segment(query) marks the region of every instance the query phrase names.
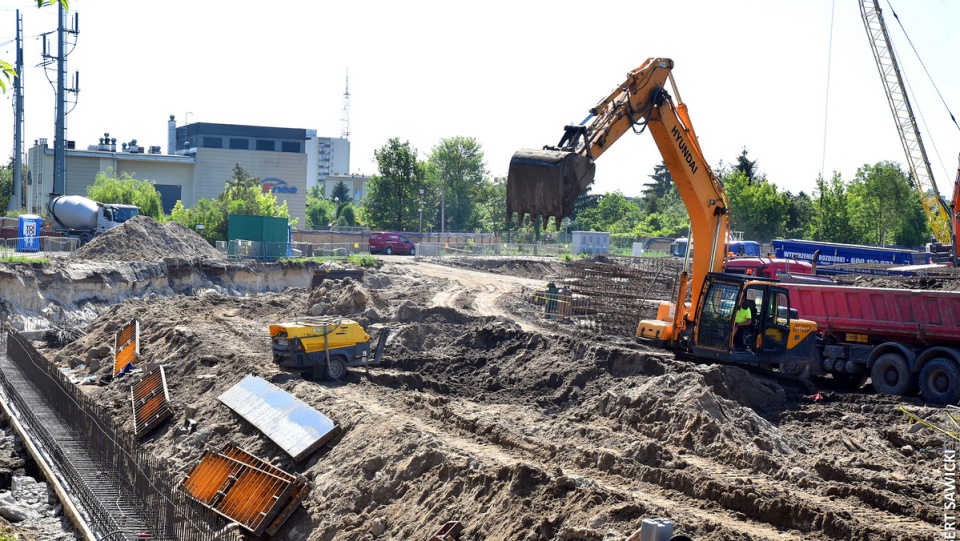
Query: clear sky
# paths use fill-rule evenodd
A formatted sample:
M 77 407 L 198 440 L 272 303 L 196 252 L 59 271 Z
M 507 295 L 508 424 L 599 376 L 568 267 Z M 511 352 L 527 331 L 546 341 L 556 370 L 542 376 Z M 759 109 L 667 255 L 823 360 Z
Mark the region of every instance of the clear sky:
M 459 135 L 473 137 L 482 145 L 489 174 L 504 177 L 514 150 L 558 143 L 564 124 L 581 122 L 593 105 L 648 57 L 669 57 L 675 61 L 674 75 L 710 164 L 733 162 L 744 146 L 763 172 L 782 189 L 810 192 L 821 170 L 851 179 L 860 165 L 885 160 L 906 162 L 855 0 L 638 0 L 591 3 L 563 0 L 468 3 L 444 1 L 201 1 L 71 0 L 71 10 L 79 14 L 79 35 L 67 69 L 81 72 L 78 102 L 68 117 L 68 138 L 84 149 L 108 132 L 119 141 L 166 147 L 167 118 L 173 113 L 179 125 L 189 121 L 316 129 L 320 136 L 340 136 L 346 74 L 349 70 L 351 173 L 376 174 L 373 152 L 393 137 L 410 142 L 425 157 L 440 139 Z M 960 117 L 960 31 L 960 2 L 949 0 L 890 0 L 950 109 Z M 960 151 L 960 136 L 884 0 L 880 0 L 886 21 L 925 126 L 922 130 L 941 194 L 950 197 Z M 39 137 L 54 137 L 54 91 L 40 67 L 41 33 L 56 29 L 56 8 L 36 9 L 30 0 L 0 0 L 0 43 L 14 37 L 14 8 L 24 14 L 27 148 Z M 649 134 L 626 135 L 598 160 L 595 194 L 616 190 L 636 197 L 661 158 Z M 13 150 L 11 92 L 0 110 L 0 146 L 8 156 Z M 13 44 L 0 46 L 0 58 L 14 60 Z

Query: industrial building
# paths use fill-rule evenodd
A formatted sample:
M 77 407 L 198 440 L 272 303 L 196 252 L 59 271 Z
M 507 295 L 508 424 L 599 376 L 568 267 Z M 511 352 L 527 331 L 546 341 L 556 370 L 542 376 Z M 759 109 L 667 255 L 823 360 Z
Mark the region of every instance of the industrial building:
M 166 153 L 158 146 L 143 147 L 135 140 L 120 143 L 107 132 L 97 143 L 80 150 L 68 140 L 65 158 L 66 164 L 65 195 L 86 195 L 86 188 L 93 183 L 98 172 L 112 170 L 117 174 L 125 172 L 140 180 L 152 181 L 162 196 L 164 211 L 169 213 L 178 200 L 189 209 L 199 200 L 217 197 L 232 177 L 235 165 L 239 164 L 254 177 L 260 177 L 264 192 L 272 192 L 280 203 L 287 202 L 291 218 L 298 218 L 300 229 L 306 225 L 306 193 L 309 186 L 324 185 L 328 196 L 337 180 L 345 180 L 355 201 L 365 196 L 368 177 L 349 174 L 349 143 L 347 139 L 318 137 L 315 130 L 209 123 L 201 122 L 177 126 L 172 114 L 168 122 L 168 137 Z M 25 193 L 25 205 L 28 213 L 44 214 L 53 185 L 54 147 L 44 139 L 38 139 L 28 152 L 29 173 Z

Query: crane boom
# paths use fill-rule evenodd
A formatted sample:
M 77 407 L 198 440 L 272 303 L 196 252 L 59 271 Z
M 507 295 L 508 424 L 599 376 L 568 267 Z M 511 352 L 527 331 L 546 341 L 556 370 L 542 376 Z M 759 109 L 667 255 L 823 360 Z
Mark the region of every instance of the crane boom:
M 913 185 L 919 195 L 922 206 L 937 242 L 944 244 L 953 244 L 951 221 L 952 212 L 948 209 L 937 188 L 913 111 L 908 98 L 903 79 L 877 0 L 860 0 L 861 14 L 874 56 L 898 130 L 913 180 Z

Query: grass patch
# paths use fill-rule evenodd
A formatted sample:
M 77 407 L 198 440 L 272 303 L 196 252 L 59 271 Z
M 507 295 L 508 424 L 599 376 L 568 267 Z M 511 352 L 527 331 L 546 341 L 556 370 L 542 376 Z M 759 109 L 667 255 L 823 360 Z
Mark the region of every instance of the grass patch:
M 380 263 L 376 258 L 369 254 L 354 254 L 347 257 L 349 262 L 356 266 L 363 267 L 379 267 Z
M 51 262 L 48 258 L 22 255 L 15 255 L 11 253 L 2 253 L 0 256 L 0 261 L 7 263 L 22 263 L 31 264 L 38 263 L 45 266 Z M 3 541 L 1 537 L 0 541 Z

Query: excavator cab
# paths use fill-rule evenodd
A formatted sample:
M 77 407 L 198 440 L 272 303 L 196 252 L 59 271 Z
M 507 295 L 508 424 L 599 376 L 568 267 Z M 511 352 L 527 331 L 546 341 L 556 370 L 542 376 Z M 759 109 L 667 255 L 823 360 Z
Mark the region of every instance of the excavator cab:
M 816 340 L 816 323 L 798 318 L 795 310 L 790 309 L 788 292 L 771 281 L 752 279 L 746 276 L 721 273 L 710 273 L 704 283 L 690 347 L 694 355 L 723 362 L 753 360 L 757 362 L 786 365 L 788 372 L 802 372 L 811 356 Z M 745 344 L 736 344 L 735 312 L 738 306 L 747 305 L 751 310 L 752 325 L 744 331 Z
M 543 229 L 547 227 L 550 215 L 556 217 L 555 226 L 559 229 L 561 220 L 573 213 L 575 199 L 594 181 L 595 171 L 594 160 L 577 152 L 586 128 L 582 125 L 568 125 L 558 147 L 545 146 L 543 150 L 520 149 L 513 156 L 508 170 L 507 185 L 507 221 L 512 220 L 514 211 L 519 214 L 518 221 L 522 223 L 524 216 L 528 213 L 533 221 L 538 216 L 543 216 Z

